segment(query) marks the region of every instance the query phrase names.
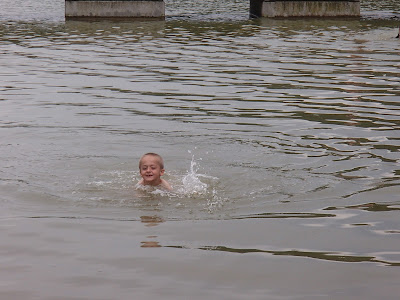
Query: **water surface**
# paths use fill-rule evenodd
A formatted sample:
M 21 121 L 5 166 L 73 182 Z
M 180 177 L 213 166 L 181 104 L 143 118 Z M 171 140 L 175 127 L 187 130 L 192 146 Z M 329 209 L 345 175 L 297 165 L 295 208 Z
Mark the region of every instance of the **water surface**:
M 64 1 L 5 1 L 0 3 L 0 158 L 0 190 L 2 241 L 1 299 L 121 299 L 134 298 L 249 299 L 394 299 L 400 293 L 399 190 L 399 95 L 400 42 L 396 39 L 400 5 L 395 1 L 362 1 L 362 17 L 358 19 L 248 19 L 248 1 L 166 1 L 166 19 L 162 21 L 64 21 Z M 175 187 L 172 193 L 157 191 L 143 193 L 134 189 L 140 177 L 137 164 L 141 155 L 150 151 L 160 153 L 166 162 L 166 178 Z

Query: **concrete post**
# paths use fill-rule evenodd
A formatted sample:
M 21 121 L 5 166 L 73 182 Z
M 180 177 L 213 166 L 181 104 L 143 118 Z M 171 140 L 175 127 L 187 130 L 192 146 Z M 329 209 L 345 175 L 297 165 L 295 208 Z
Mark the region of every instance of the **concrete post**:
M 360 0 L 250 0 L 250 14 L 251 14 L 261 17 L 333 17 L 360 17 Z M 252 6 L 254 10 L 252 13 Z
M 163 0 L 110 0 L 106 1 L 100 0 L 65 0 L 65 17 L 68 18 L 165 18 L 165 4 Z
M 261 17 L 262 15 L 262 9 L 264 0 L 250 0 L 250 17 Z

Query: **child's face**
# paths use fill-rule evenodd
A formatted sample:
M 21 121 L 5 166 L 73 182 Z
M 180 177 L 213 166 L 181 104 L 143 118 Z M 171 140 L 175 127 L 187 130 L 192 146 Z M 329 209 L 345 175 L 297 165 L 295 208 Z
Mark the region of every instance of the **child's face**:
M 161 168 L 161 164 L 159 158 L 153 156 L 147 155 L 149 156 L 144 156 L 141 161 L 140 168 L 140 174 L 143 179 L 145 185 L 158 185 L 162 182 L 160 177 L 164 174 L 164 169 Z

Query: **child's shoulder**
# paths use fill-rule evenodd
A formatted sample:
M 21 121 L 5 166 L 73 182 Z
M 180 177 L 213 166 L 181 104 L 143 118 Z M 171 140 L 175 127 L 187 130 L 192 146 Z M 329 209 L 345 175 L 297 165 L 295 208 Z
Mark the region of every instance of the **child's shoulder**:
M 167 180 L 161 179 L 161 186 L 166 189 L 170 191 L 172 190 L 172 189 L 171 185 L 166 181 Z

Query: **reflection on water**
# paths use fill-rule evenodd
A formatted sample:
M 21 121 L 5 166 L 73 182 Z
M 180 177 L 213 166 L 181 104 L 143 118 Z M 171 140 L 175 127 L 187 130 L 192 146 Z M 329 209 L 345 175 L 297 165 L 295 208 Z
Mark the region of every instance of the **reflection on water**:
M 388 204 L 370 203 L 365 203 L 367 204 L 362 204 L 358 205 L 345 207 L 345 208 L 352 209 L 360 209 L 373 212 L 389 211 L 393 211 L 400 210 L 399 203 Z M 330 207 L 329 207 L 324 210 L 333 210 L 342 209 L 344 208 Z
M 165 220 L 164 219 L 160 217 L 155 215 L 156 216 L 141 216 L 141 222 L 145 224 L 145 226 L 150 227 L 157 226 L 161 223 L 165 222 Z M 155 248 L 162 247 L 157 240 L 153 240 L 157 238 L 157 236 L 147 236 L 147 240 L 141 242 L 141 247 L 144 248 Z
M 162 218 L 158 216 L 141 216 L 141 222 L 142 222 L 147 226 L 156 226 L 162 223 L 166 221 Z
M 332 217 L 336 217 L 336 215 L 332 214 L 312 213 L 262 213 L 258 214 L 233 217 L 233 219 L 241 219 L 256 218 L 256 219 L 273 218 L 285 219 L 288 218 L 319 218 Z
M 288 251 L 272 251 L 256 249 L 239 249 L 231 248 L 223 246 L 206 246 L 198 248 L 199 250 L 216 251 L 228 252 L 240 254 L 257 253 L 264 254 L 268 254 L 280 256 L 289 256 L 309 258 L 313 259 L 322 260 L 341 262 L 352 263 L 358 263 L 365 262 L 376 263 L 389 266 L 400 266 L 400 261 L 387 261 L 383 260 L 384 252 L 381 257 L 367 256 L 368 257 L 360 256 L 355 256 L 344 253 L 321 252 L 292 250 Z M 185 247 L 179 246 L 166 246 L 171 248 L 185 249 Z M 400 252 L 395 253 L 389 253 L 394 257 L 400 257 Z

